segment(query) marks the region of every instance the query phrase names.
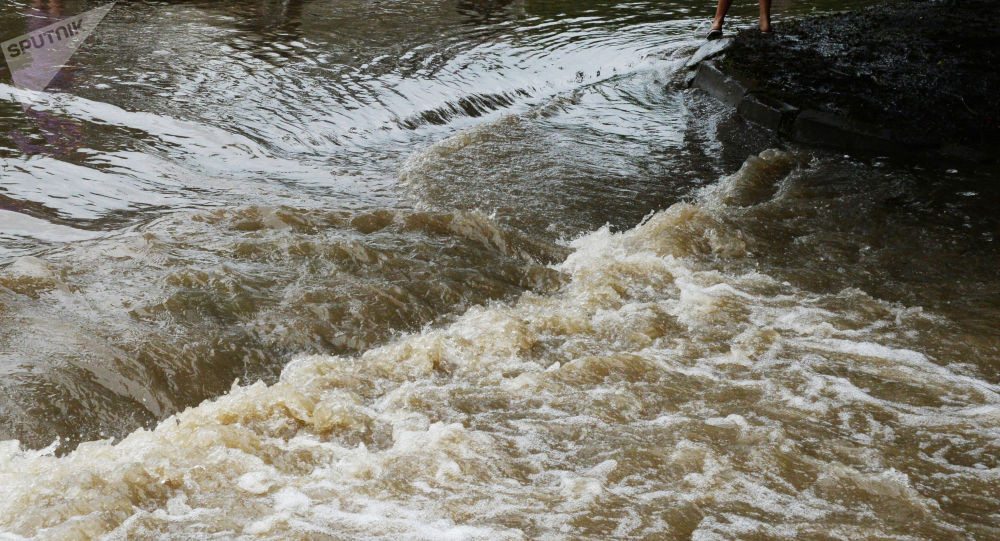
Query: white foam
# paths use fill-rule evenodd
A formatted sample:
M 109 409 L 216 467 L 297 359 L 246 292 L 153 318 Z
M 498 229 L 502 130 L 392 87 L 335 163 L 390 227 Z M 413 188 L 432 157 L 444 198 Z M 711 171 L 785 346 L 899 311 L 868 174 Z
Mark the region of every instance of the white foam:
M 1000 470 L 989 459 L 1000 445 L 998 388 L 972 374 L 951 371 L 920 350 L 920 341 L 906 341 L 906 309 L 855 296 L 867 305 L 855 311 L 843 296 L 812 294 L 754 272 L 734 275 L 712 265 L 718 258 L 739 257 L 740 236 L 707 206 L 684 203 L 654 215 L 635 228 L 616 234 L 604 228 L 571 242 L 575 252 L 555 268 L 569 276 L 566 285 L 551 295 L 526 294 L 514 302 L 473 307 L 446 325 L 422 330 L 355 358 L 308 356 L 288 364 L 277 384 L 242 386 L 116 443 L 92 442 L 63 457 L 21 450 L 12 442 L 0 445 L 0 528 L 16 535 L 62 536 L 81 531 L 120 537 L 220 536 L 501 539 L 587 537 L 613 534 L 659 537 L 686 523 L 698 540 L 747 536 L 807 537 L 823 529 L 848 537 L 900 537 L 911 531 L 953 532 L 980 521 L 944 510 L 925 494 L 980 472 L 989 480 Z M 872 381 L 947 397 L 952 403 L 924 405 L 870 388 Z M 974 466 L 956 466 L 910 442 L 937 442 L 944 437 L 963 444 L 947 451 Z M 911 523 L 872 522 L 889 508 L 912 513 Z M 837 306 L 859 323 L 843 330 L 839 314 L 816 306 Z M 969 485 L 984 502 L 995 501 L 980 485 Z

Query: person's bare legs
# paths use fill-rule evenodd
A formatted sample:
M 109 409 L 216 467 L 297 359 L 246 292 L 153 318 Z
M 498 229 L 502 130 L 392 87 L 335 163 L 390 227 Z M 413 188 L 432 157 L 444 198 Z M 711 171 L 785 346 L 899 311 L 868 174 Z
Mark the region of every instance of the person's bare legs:
M 711 28 L 713 30 L 721 30 L 724 20 L 733 0 L 719 0 L 716 13 Z M 768 6 L 771 2 L 768 0 Z
M 770 18 L 771 0 L 759 0 L 760 13 L 759 24 L 759 29 L 763 32 L 770 32 L 772 29 Z M 720 0 L 720 6 L 722 1 Z

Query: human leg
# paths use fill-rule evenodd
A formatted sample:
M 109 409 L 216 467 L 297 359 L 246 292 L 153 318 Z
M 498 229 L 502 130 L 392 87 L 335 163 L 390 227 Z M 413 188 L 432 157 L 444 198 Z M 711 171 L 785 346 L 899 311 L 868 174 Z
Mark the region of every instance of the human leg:
M 772 29 L 770 18 L 771 4 L 771 0 L 759 0 L 760 11 L 759 28 L 762 32 L 770 32 Z

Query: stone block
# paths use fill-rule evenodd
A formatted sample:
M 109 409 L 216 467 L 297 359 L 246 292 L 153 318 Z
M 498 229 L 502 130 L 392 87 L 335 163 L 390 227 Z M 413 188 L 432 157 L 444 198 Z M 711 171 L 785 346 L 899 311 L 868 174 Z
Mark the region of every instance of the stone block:
M 813 144 L 872 155 L 905 154 L 908 150 L 893 140 L 891 134 L 886 130 L 840 116 L 813 110 L 804 110 L 796 116 L 791 129 L 791 138 L 804 143 Z
M 730 37 L 719 39 L 720 40 L 706 41 L 689 59 L 684 66 L 690 70 L 696 67 L 704 61 L 712 58 L 722 53 L 731 46 L 734 40 Z
M 789 133 L 795 117 L 798 112 L 797 108 L 774 98 L 767 96 L 748 93 L 742 98 L 737 106 L 737 112 L 746 120 L 780 133 Z
M 703 90 L 723 103 L 731 107 L 736 107 L 748 90 L 745 86 L 734 78 L 723 73 L 710 60 L 699 63 L 692 86 Z

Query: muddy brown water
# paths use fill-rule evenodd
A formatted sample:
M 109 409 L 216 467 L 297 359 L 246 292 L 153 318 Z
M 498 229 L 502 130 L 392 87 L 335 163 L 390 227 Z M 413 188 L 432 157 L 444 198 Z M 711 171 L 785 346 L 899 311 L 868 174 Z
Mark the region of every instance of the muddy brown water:
M 6 78 L 0 90 L 0 533 L 15 538 L 534 539 L 801 538 L 991 539 L 1000 536 L 1000 294 L 997 170 L 844 156 L 784 145 L 681 86 L 680 66 L 699 44 L 711 8 L 696 2 L 139 2 L 117 5 L 47 95 L 33 95 L 29 113 Z M 38 12 L 77 13 L 97 3 L 5 3 L 0 8 L 2 37 L 23 33 Z M 775 3 L 781 17 L 800 16 L 864 3 Z M 732 25 L 752 25 L 754 5 L 735 6 Z

